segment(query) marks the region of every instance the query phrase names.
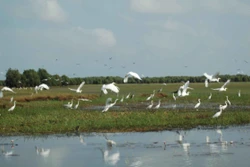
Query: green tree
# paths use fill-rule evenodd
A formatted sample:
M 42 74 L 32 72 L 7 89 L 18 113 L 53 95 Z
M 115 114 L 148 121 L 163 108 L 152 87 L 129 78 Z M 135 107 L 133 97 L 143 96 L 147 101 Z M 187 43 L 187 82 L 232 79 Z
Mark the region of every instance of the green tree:
M 13 69 L 9 68 L 6 74 L 6 76 L 5 85 L 9 87 L 19 87 L 20 85 L 21 79 L 21 75 L 17 69 Z
M 32 86 L 32 87 L 37 85 L 40 84 L 40 79 L 38 73 L 33 69 L 28 69 L 30 70 L 25 70 L 23 73 L 23 77 L 27 79 L 26 80 L 25 86 Z

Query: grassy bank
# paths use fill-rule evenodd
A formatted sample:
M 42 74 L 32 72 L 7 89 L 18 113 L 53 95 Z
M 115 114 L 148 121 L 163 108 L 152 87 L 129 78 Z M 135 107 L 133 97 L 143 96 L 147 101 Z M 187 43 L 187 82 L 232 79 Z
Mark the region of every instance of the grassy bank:
M 227 92 L 219 92 L 213 91 L 210 89 L 219 87 L 224 83 L 212 83 L 209 88 L 205 88 L 203 84 L 191 84 L 189 85 L 195 90 L 191 90 L 190 96 L 179 98 L 174 102 L 171 92 L 176 90 L 182 84 L 170 84 L 166 85 L 156 84 L 138 84 L 132 85 L 126 84 L 118 85 L 120 88 L 120 93 L 118 97 L 113 93 L 100 96 L 100 91 L 101 85 L 84 85 L 83 89 L 83 93 L 79 94 L 72 92 L 66 87 L 53 87 L 47 91 L 42 91 L 36 94 L 30 89 L 15 90 L 16 94 L 4 92 L 4 97 L 0 99 L 0 135 L 31 134 L 48 134 L 74 132 L 108 132 L 145 131 L 164 130 L 168 129 L 181 128 L 187 129 L 199 126 L 235 125 L 250 124 L 250 83 L 229 83 Z M 119 102 L 105 114 L 101 112 L 105 104 L 105 100 L 109 97 L 121 99 L 122 96 L 129 94 L 134 94 L 134 98 L 124 99 L 124 102 Z M 157 110 L 153 109 L 149 110 L 145 109 L 150 102 L 145 99 L 154 91 L 162 88 L 162 92 L 156 93 L 154 98 L 155 106 L 160 98 L 162 100 L 161 108 Z M 219 104 L 224 104 L 227 95 L 233 104 L 226 109 L 218 119 L 211 118 L 218 110 Z M 79 109 L 67 109 L 62 106 L 73 99 L 75 104 L 78 98 L 87 98 L 92 100 L 92 102 L 80 102 Z M 11 97 L 18 102 L 14 111 L 8 113 L 8 109 L 14 104 L 9 102 Z M 198 111 L 192 108 L 196 104 L 199 97 L 201 100 L 201 105 Z M 212 99 L 208 100 L 209 93 L 213 94 Z M 238 90 L 241 90 L 241 97 L 238 97 Z M 176 108 L 168 107 L 176 104 Z

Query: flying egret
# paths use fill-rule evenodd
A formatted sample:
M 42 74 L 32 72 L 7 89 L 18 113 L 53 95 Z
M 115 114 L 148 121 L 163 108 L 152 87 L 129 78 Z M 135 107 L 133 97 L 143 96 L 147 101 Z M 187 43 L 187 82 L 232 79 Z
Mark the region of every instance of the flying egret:
M 231 105 L 231 103 L 228 98 L 228 96 L 226 96 L 227 103 L 230 105 Z
M 202 74 L 211 82 L 219 82 L 220 78 L 214 78 L 213 75 L 209 75 L 206 73 Z
M 48 85 L 43 83 L 38 86 L 38 90 L 43 90 L 44 89 L 49 90 L 50 89 Z
M 210 100 L 212 98 L 212 94 L 211 92 L 208 98 Z
M 220 110 L 214 114 L 212 118 L 217 118 L 221 115 L 223 110 L 222 109 L 222 105 L 220 105 Z
M 16 101 L 14 101 L 14 105 L 10 108 L 9 107 L 8 111 L 13 111 L 15 109 L 16 105 Z
M 239 90 L 238 93 L 238 97 L 241 97 L 241 90 Z
M 161 99 L 159 99 L 158 104 L 153 108 L 155 109 L 159 109 L 161 104 Z
M 211 90 L 225 91 L 228 89 L 225 87 L 230 81 L 230 79 L 229 79 L 223 84 L 224 85 L 219 88 L 215 88 Z
M 105 112 L 109 110 L 109 108 L 113 107 L 119 99 L 116 99 L 112 104 L 111 101 L 112 103 L 112 98 L 107 98 L 105 107 L 104 108 L 102 111 L 103 112 Z
M 133 72 L 128 72 L 125 76 L 123 81 L 125 82 L 123 83 L 127 83 L 128 82 L 128 78 L 131 77 L 138 78 L 136 79 L 143 80 L 141 78 L 137 73 Z
M 148 105 L 146 109 L 151 109 L 153 106 L 153 101 L 152 99 L 150 105 Z
M 15 92 L 10 88 L 6 86 L 2 88 L 1 91 L 9 91 L 13 93 L 17 93 Z
M 222 110 L 225 110 L 227 107 L 227 101 L 225 101 L 225 105 L 223 105 L 221 106 Z
M 85 83 L 85 81 L 83 81 L 78 87 L 77 89 L 68 88 L 69 90 L 74 91 L 77 93 L 81 93 L 83 91 L 81 89 Z
M 105 95 L 106 94 L 108 93 L 107 90 L 108 89 L 118 94 L 119 93 L 119 89 L 115 84 L 115 82 L 113 82 L 109 84 L 103 84 L 101 89 Z
M 77 99 L 83 101 L 87 101 L 91 102 L 93 101 L 85 98 L 79 98 L 81 99 Z
M 200 106 L 201 102 L 199 98 L 198 101 L 198 103 L 193 107 L 196 109 Z
M 178 96 L 185 97 L 183 96 L 188 96 L 189 94 L 189 92 L 187 92 L 187 89 L 192 89 L 194 88 L 190 88 L 189 85 L 190 82 L 188 80 L 186 83 L 179 88 L 178 92 Z

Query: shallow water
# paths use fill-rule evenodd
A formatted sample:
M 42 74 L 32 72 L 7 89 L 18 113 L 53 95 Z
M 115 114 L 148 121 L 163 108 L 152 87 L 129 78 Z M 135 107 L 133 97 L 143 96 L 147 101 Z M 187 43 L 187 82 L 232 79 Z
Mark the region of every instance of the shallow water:
M 1 148 L 5 151 L 0 153 L 0 158 L 1 166 L 5 167 L 14 166 L 22 167 L 33 166 L 58 166 L 62 167 L 75 166 L 139 166 L 217 166 L 226 167 L 245 166 L 249 166 L 250 130 L 250 126 L 239 126 L 220 129 L 194 129 L 186 131 L 179 130 L 169 131 L 136 133 L 86 133 L 65 135 L 35 136 L 30 136 L 0 137 L 0 142 Z M 105 136 L 109 139 L 116 141 L 116 145 L 109 147 L 107 146 Z M 210 142 L 206 143 L 206 136 L 209 136 Z M 182 142 L 178 141 L 180 135 L 183 136 Z M 36 148 L 44 148 L 44 155 L 41 149 L 36 150 Z M 47 148 L 49 152 L 45 154 Z M 14 143 L 10 142 L 14 139 Z M 5 154 L 9 152 L 9 155 Z

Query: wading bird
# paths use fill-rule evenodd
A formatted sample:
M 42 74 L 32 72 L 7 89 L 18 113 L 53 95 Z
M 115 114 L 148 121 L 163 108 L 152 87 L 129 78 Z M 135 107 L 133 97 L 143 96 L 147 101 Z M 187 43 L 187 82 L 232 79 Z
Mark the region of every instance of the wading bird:
M 13 93 L 17 93 L 15 92 L 10 88 L 6 86 L 2 88 L 1 91 L 9 91 Z
M 208 98 L 210 100 L 212 98 L 212 94 L 211 92 Z
M 153 106 L 153 101 L 152 99 L 150 105 L 148 105 L 146 109 L 151 109 Z
M 227 107 L 227 101 L 225 101 L 225 105 L 223 105 L 221 106 L 222 110 L 225 110 Z
M 74 91 L 77 93 L 81 93 L 83 91 L 81 89 L 85 83 L 84 80 L 78 87 L 77 89 L 68 88 L 69 90 Z
M 226 96 L 226 100 L 229 105 L 231 105 L 231 103 L 228 98 L 228 96 Z
M 78 98 L 78 102 L 74 107 L 74 109 L 77 109 L 79 105 L 79 101 L 80 101 Z
M 73 103 L 73 98 L 70 103 L 69 101 L 67 104 L 64 104 L 64 107 L 70 109 L 72 109 Z
M 159 99 L 158 104 L 153 108 L 155 109 L 159 109 L 161 104 L 161 99 Z
M 208 87 L 208 79 L 205 79 L 205 87 Z
M 103 112 L 105 112 L 109 110 L 109 108 L 113 107 L 116 103 L 118 100 L 117 98 L 112 104 L 111 101 L 112 103 L 112 98 L 107 98 L 105 107 L 104 108 L 102 111 Z
M 238 97 L 241 97 L 241 90 L 239 90 L 238 93 Z
M 213 88 L 212 90 L 225 91 L 228 89 L 225 87 L 230 81 L 230 79 L 228 79 L 223 85 L 222 87 L 218 88 Z
M 143 80 L 141 78 L 137 73 L 133 72 L 128 72 L 125 76 L 123 81 L 125 82 L 123 83 L 127 83 L 128 82 L 128 78 L 131 77 L 138 78 L 136 79 Z
M 221 104 L 219 108 L 221 109 L 220 110 L 214 114 L 212 118 L 217 118 L 221 115 L 223 110 L 222 109 L 222 105 Z
M 190 95 L 189 94 L 189 92 L 187 92 L 187 89 L 192 89 L 194 88 L 190 88 L 189 85 L 190 82 L 188 80 L 184 85 L 180 86 L 180 87 L 178 91 L 178 96 L 182 97 Z
M 8 111 L 13 111 L 15 109 L 16 105 L 16 101 L 14 101 L 14 105 L 10 108 L 9 107 Z
M 173 98 L 176 102 L 176 98 L 173 92 Z
M 36 152 L 37 154 L 45 157 L 48 157 L 50 152 L 50 149 L 39 148 L 36 146 L 35 145 Z
M 193 107 L 196 109 L 200 106 L 201 102 L 199 98 L 198 101 L 198 103 Z
M 104 94 L 108 94 L 107 88 L 108 89 L 118 94 L 119 93 L 119 89 L 115 84 L 115 82 L 113 82 L 109 84 L 103 84 L 101 90 L 102 90 Z

